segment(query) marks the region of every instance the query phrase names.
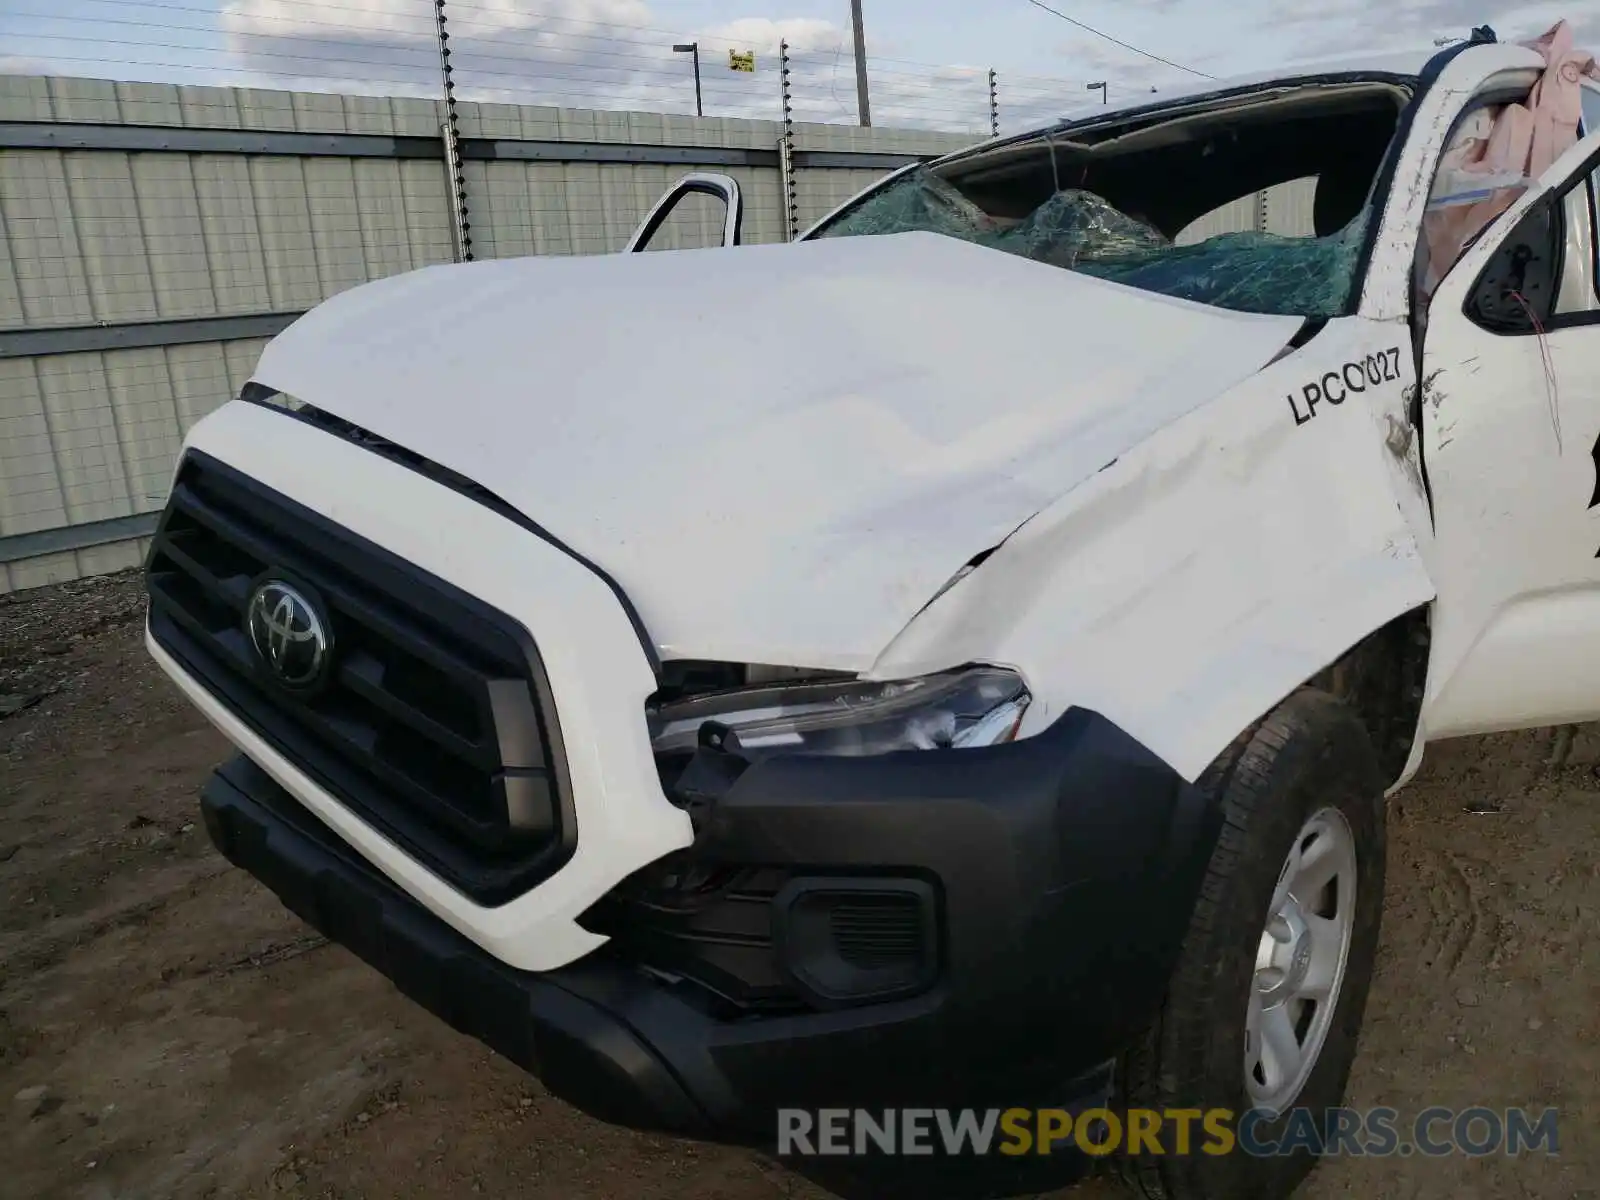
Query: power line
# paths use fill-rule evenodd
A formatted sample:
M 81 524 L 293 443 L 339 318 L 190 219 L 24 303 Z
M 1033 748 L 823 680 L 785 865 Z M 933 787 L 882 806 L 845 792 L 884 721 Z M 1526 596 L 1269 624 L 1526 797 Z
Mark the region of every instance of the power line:
M 518 41 L 505 35 L 517 32 L 579 40 L 622 42 L 653 48 L 664 40 L 685 38 L 683 31 L 555 14 L 517 8 L 513 12 L 464 0 L 451 0 L 452 25 L 475 25 L 492 31 L 496 40 Z M 305 10 L 322 14 L 342 11 L 361 15 L 361 22 L 349 23 L 253 11 L 221 13 L 212 4 L 190 5 L 157 0 L 82 0 L 84 2 L 138 10 L 150 9 L 192 13 L 212 18 L 231 17 L 233 23 L 217 26 L 227 31 L 264 21 L 341 29 L 354 32 L 371 30 L 411 34 L 431 40 L 433 36 L 431 12 L 406 13 L 390 11 L 382 14 L 400 20 L 422 22 L 421 29 L 404 29 L 374 22 L 371 7 L 310 0 L 276 0 L 277 11 Z M 849 48 L 848 39 L 843 39 L 832 49 L 791 50 L 791 61 L 798 63 L 811 59 L 832 61 Z M 891 63 L 943 71 L 954 69 L 950 65 L 869 54 L 869 63 Z M 701 33 L 693 36 L 704 44 L 710 42 L 736 49 L 748 49 L 754 44 L 750 39 L 731 39 Z M 622 32 L 585 34 L 545 28 L 554 24 Z M 60 17 L 42 12 L 8 12 L 4 15 L 91 21 L 90 17 Z M 481 20 L 458 15 L 470 11 L 490 14 L 495 20 Z M 506 24 L 508 14 L 531 24 Z M 1143 51 L 1112 38 L 1108 39 L 1144 55 Z M 655 35 L 641 38 L 627 37 L 623 33 Z M 1082 25 L 1048 7 L 1052 14 Z M 967 68 L 982 75 L 988 68 Z M 1010 78 L 1025 78 L 1007 73 Z
M 45 0 L 12 0 L 30 27 L 9 47 L 38 62 L 29 71 L 78 70 L 93 77 L 265 87 L 299 87 L 321 92 L 427 97 L 437 92 L 434 41 L 408 13 L 380 12 L 376 22 L 352 0 L 274 0 L 270 11 L 223 15 L 192 0 L 79 0 L 105 16 L 51 12 Z M 568 29 L 504 25 L 453 14 L 452 79 L 462 100 L 550 105 L 585 104 L 598 109 L 679 112 L 684 85 L 668 49 L 635 26 L 561 19 Z M 873 115 L 882 125 L 980 132 L 991 124 L 982 68 L 873 56 Z M 849 46 L 843 42 L 831 49 L 790 54 L 796 117 L 814 121 L 859 120 L 848 99 Z M 751 75 L 716 73 L 705 80 L 706 97 L 731 117 L 764 119 L 764 86 Z M 1059 113 L 1060 103 L 1047 97 L 1075 90 L 1080 84 L 1018 76 L 1011 119 L 1029 120 Z M 488 16 L 490 0 L 450 0 L 453 9 Z
M 650 62 L 654 70 L 648 71 L 636 66 L 612 66 L 600 61 L 568 63 L 558 59 L 517 58 L 462 49 L 458 43 L 459 61 L 453 65 L 461 88 L 476 89 L 478 78 L 520 80 L 520 85 L 491 83 L 493 89 L 557 95 L 582 94 L 549 89 L 549 80 L 573 81 L 625 93 L 677 92 L 680 85 L 666 61 L 645 60 L 643 56 L 589 51 L 596 59 L 611 58 Z M 348 53 L 315 54 L 247 48 L 242 52 L 250 59 L 271 59 L 319 66 L 335 72 L 353 67 L 376 67 L 400 71 L 419 69 L 418 64 Z M 179 50 L 205 54 L 218 53 L 219 47 L 144 40 L 138 41 L 72 34 L 31 34 L 26 37 L 39 41 L 95 44 L 126 50 Z M 909 82 L 887 102 L 892 106 L 943 100 L 935 91 L 936 81 L 907 76 Z M 343 47 L 372 50 L 368 43 L 322 37 L 307 48 L 339 51 Z M 736 103 L 750 97 L 753 90 L 708 80 L 728 101 Z M 480 62 L 507 62 L 537 72 L 536 78 L 517 71 L 498 70 L 480 66 Z M 199 32 L 193 26 L 145 25 L 141 28 L 179 32 Z M 232 34 L 233 38 L 284 43 L 284 39 L 252 34 Z M 390 53 L 428 53 L 422 46 L 389 46 Z M 288 78 L 315 78 L 303 69 L 286 72 L 262 72 Z M 413 83 L 365 74 L 354 82 Z M 133 22 L 99 20 L 95 25 L 138 24 Z M 575 72 L 600 72 L 624 76 L 619 78 Z M 86 61 L 67 55 L 49 55 L 68 61 Z M 905 95 L 905 90 L 917 86 L 918 95 Z
M 1092 27 L 1051 7 L 1040 0 L 1026 0 L 1032 5 L 1094 35 L 1121 47 L 1163 64 L 1209 80 L 1215 80 L 1216 77 L 1152 53 Z

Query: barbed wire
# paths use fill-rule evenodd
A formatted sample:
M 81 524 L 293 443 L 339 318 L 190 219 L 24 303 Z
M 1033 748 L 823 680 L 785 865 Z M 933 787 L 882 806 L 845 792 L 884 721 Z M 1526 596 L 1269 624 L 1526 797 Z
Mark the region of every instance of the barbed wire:
M 222 9 L 178 0 L 79 0 L 71 11 L 51 11 L 46 0 L 22 0 L 0 15 L 0 73 L 66 74 L 161 83 L 196 83 L 432 98 L 438 90 L 438 62 L 431 4 L 424 0 L 397 0 L 374 6 L 295 0 L 238 0 Z M 775 22 L 758 37 L 682 31 L 596 20 L 568 13 L 506 10 L 463 0 L 449 0 L 453 76 L 459 100 L 689 115 L 695 111 L 696 79 L 690 55 L 673 51 L 676 44 L 699 46 L 699 98 L 705 115 L 773 120 L 778 115 L 777 40 L 785 25 Z M 993 123 L 989 67 L 870 56 L 867 68 L 876 125 L 984 133 Z M 794 117 L 799 121 L 853 124 L 857 120 L 853 52 L 843 40 L 789 49 Z M 1087 104 L 1086 82 L 996 71 L 999 122 L 1010 131 L 1051 120 Z M 727 51 L 754 55 L 751 71 L 732 70 Z

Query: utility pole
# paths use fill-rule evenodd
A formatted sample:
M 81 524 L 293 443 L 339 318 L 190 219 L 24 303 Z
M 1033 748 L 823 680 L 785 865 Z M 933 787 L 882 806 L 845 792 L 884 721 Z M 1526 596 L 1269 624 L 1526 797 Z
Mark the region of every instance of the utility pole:
M 861 0 L 852 0 L 852 20 L 858 101 L 859 120 L 861 127 L 871 127 L 871 120 L 868 89 L 866 54 Z

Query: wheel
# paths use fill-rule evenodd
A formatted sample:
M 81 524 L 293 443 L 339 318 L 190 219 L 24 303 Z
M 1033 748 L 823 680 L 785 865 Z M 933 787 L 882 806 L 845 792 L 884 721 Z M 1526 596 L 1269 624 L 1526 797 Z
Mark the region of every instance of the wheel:
M 1159 1020 L 1123 1063 L 1121 1102 L 1142 1109 L 1264 1110 L 1277 1115 L 1254 1126 L 1253 1137 L 1275 1140 L 1307 1109 L 1318 1130 L 1326 1129 L 1324 1112 L 1342 1103 L 1367 999 L 1380 932 L 1385 854 L 1384 781 L 1370 737 L 1352 708 L 1326 693 L 1307 688 L 1293 695 L 1222 755 L 1199 782 L 1221 803 L 1224 822 Z M 1282 1156 L 1175 1154 L 1168 1138 L 1167 1154 L 1120 1158 L 1117 1165 L 1125 1182 L 1149 1200 L 1284 1200 L 1316 1165 L 1314 1153 L 1301 1150 Z

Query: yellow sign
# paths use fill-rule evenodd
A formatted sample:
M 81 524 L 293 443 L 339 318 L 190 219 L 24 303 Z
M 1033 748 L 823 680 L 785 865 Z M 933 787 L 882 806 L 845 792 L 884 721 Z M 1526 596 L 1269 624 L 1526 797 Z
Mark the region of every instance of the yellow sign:
M 742 52 L 729 49 L 729 66 L 731 70 L 740 72 L 753 73 L 755 69 L 755 56 L 754 51 Z

